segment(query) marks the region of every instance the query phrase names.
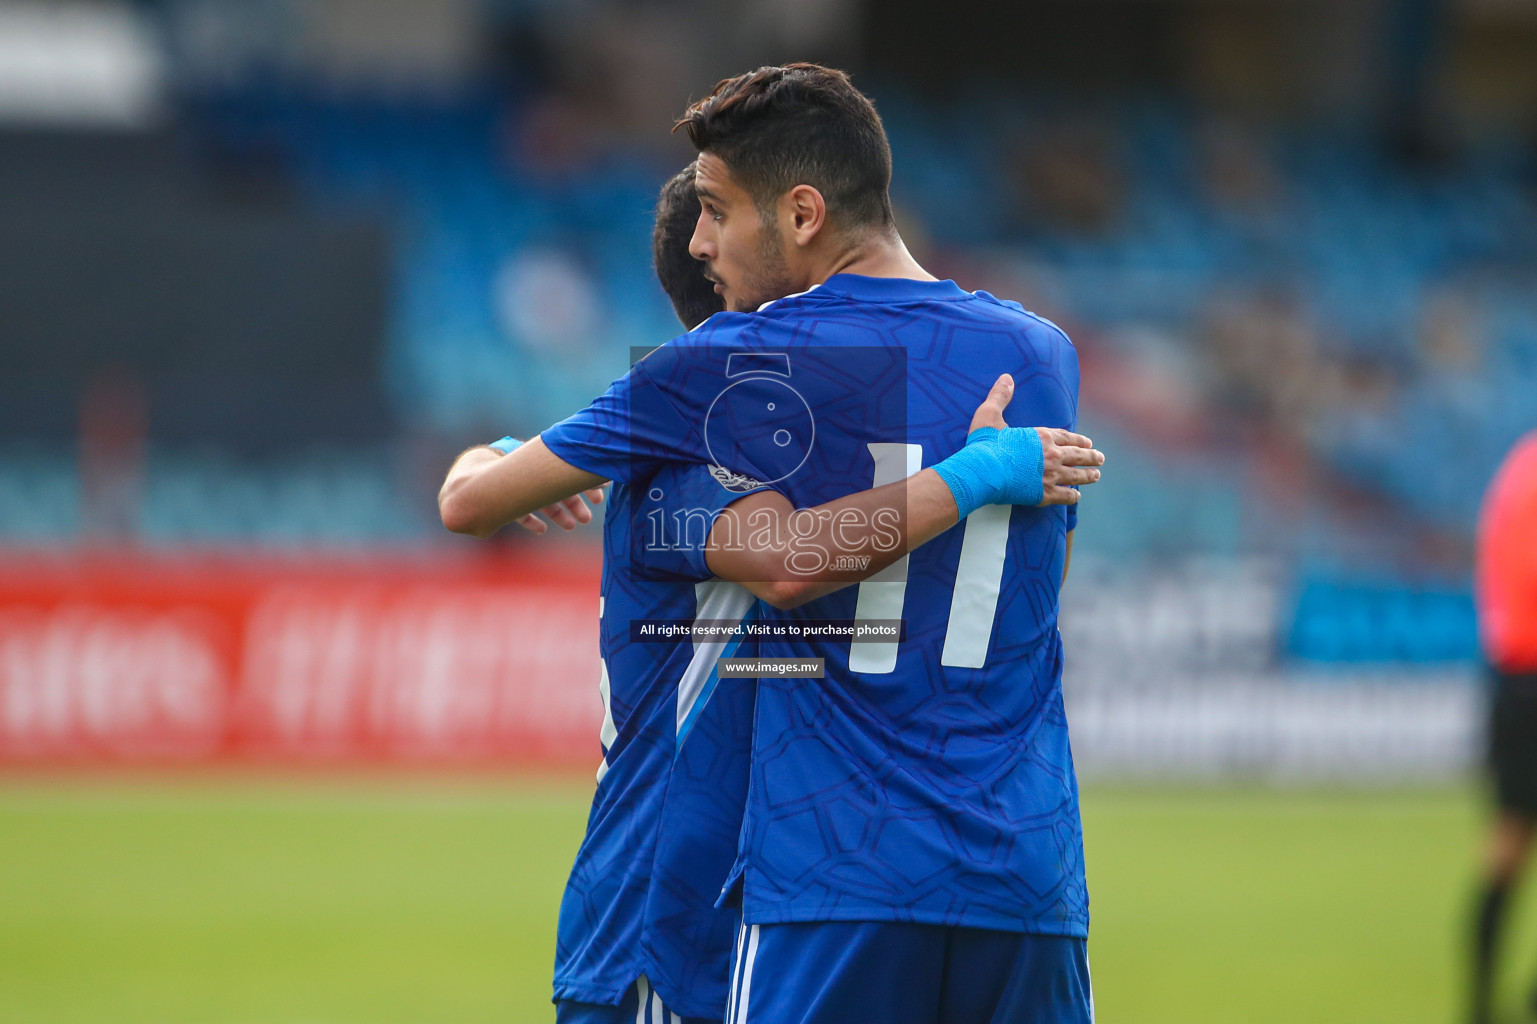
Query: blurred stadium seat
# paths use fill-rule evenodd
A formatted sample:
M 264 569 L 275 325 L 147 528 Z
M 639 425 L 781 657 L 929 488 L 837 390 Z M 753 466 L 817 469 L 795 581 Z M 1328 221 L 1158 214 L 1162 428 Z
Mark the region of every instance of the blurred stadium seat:
M 440 67 L 416 81 L 304 70 L 346 40 L 299 53 L 281 11 L 149 4 L 143 15 L 164 32 L 163 58 L 132 65 L 162 74 L 134 125 L 42 131 L 31 121 L 1 130 L 0 206 L 23 224 L 5 264 L 51 288 L 98 248 L 108 276 L 55 290 L 56 321 L 95 338 L 76 351 L 46 332 L 16 331 L 20 372 L 0 382 L 0 548 L 61 550 L 110 544 L 157 551 L 447 549 L 430 504 L 442 464 L 463 445 L 507 433 L 525 436 L 577 409 L 628 367 L 631 348 L 664 341 L 678 328 L 649 270 L 649 231 L 656 186 L 688 152 L 664 127 L 691 86 L 633 53 L 601 75 L 560 49 L 560 13 L 511 9 L 485 14 L 483 45 L 511 47 L 491 72 Z M 1508 122 L 1472 120 L 1439 158 L 1414 160 L 1387 144 L 1361 110 L 1285 116 L 1176 87 L 1142 64 L 1127 72 L 1136 87 L 1071 89 L 1073 45 L 1005 88 L 972 69 L 945 83 L 902 72 L 895 36 L 861 81 L 879 101 L 895 150 L 894 198 L 905 235 L 934 272 L 1017 300 L 1062 324 L 1084 362 L 1083 425 L 1111 455 L 1112 472 L 1085 496 L 1076 560 L 1121 568 L 1121 579 L 1077 584 L 1138 593 L 1171 567 L 1268 561 L 1275 583 L 1270 641 L 1282 665 L 1471 665 L 1475 643 L 1465 601 L 1474 503 L 1503 450 L 1537 421 L 1537 220 L 1530 145 Z M 93 392 L 121 361 L 146 413 L 105 458 L 77 437 Z M 1171 14 L 1141 9 L 1092 50 L 1115 49 Z M 1049 16 L 1068 45 L 1084 27 L 1066 5 Z M 134 325 L 126 332 L 79 316 L 99 307 Z M 662 63 L 692 69 L 682 30 Z M 448 31 L 424 6 L 416 31 Z M 182 284 L 172 267 L 218 266 Z M 178 294 L 174 317 L 152 313 Z

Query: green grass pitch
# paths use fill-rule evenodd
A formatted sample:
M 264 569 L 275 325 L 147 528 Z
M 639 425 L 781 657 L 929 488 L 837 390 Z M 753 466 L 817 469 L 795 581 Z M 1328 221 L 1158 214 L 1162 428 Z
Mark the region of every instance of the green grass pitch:
M 584 822 L 590 785 L 566 779 L 320 779 L 224 777 L 189 780 L 11 779 L 0 783 L 0 1021 L 4 1024 L 512 1024 L 552 1019 L 548 998 L 556 907 Z M 1479 826 L 1478 803 L 1465 792 L 1297 794 L 1254 789 L 1181 791 L 1089 788 L 1083 798 L 1094 922 L 1090 948 L 1099 1020 L 1108 1024 L 1252 1024 L 1338 1021 L 1445 1024 L 1460 1020 L 1461 938 Z M 1504 1000 L 1513 1010 L 1537 967 L 1537 943 L 1519 914 Z

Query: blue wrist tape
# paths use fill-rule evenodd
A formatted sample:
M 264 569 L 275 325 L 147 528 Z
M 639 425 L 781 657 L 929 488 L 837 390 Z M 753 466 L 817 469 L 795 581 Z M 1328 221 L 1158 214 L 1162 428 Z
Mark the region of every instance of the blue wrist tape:
M 1033 427 L 1008 428 L 1002 429 L 983 427 L 971 432 L 961 450 L 933 467 L 951 490 L 962 519 L 984 504 L 1038 505 L 1044 496 L 1043 474 L 1044 454 L 1039 434 Z
M 509 453 L 522 445 L 524 442 L 508 436 L 487 445 L 504 453 Z

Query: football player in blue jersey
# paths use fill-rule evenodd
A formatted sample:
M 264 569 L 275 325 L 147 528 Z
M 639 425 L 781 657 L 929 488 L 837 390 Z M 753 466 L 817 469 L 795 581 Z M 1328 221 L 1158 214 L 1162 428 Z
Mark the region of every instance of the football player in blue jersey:
M 713 669 L 716 657 L 736 653 L 734 640 L 701 640 L 661 645 L 637 642 L 634 622 L 698 619 L 717 624 L 754 616 L 752 595 L 731 582 L 730 554 L 713 553 L 724 565 L 706 567 L 702 529 L 689 544 L 666 535 L 668 517 L 654 518 L 662 508 L 708 520 L 753 487 L 725 490 L 705 465 L 672 464 L 619 484 L 614 501 L 631 513 L 610 515 L 605 527 L 603 643 L 604 757 L 589 827 L 563 900 L 557 955 L 556 994 L 560 1022 L 719 1020 L 726 1002 L 729 953 L 738 914 L 714 907 L 716 893 L 735 856 L 746 786 L 753 688 L 744 680 L 720 680 Z M 956 509 L 947 484 L 935 477 L 898 493 L 890 486 L 826 505 L 821 520 L 863 515 L 905 498 L 897 544 L 864 544 L 864 562 L 856 576 L 803 575 L 795 584 L 832 589 L 876 572 L 907 550 L 956 523 Z M 686 250 L 699 210 L 691 167 L 667 184 L 659 204 L 654 248 L 658 275 L 685 325 L 691 328 L 723 304 Z M 551 519 L 568 529 L 591 515 L 576 496 L 544 510 Z M 467 453 L 456 470 L 493 461 L 520 445 L 505 438 L 495 446 Z M 781 501 L 760 510 L 782 535 L 790 511 Z M 995 420 L 1007 402 L 1007 387 L 999 386 L 984 405 Z M 539 533 L 545 527 L 531 516 L 522 523 Z M 767 579 L 754 561 L 739 567 Z
M 783 351 L 795 365 L 795 390 L 816 416 L 815 444 L 805 466 L 775 481 L 778 500 L 809 507 L 856 484 L 937 475 L 951 486 L 963 527 L 947 532 L 882 577 L 789 608 L 765 607 L 768 622 L 903 619 L 901 642 L 852 644 L 840 638 L 762 639 L 759 653 L 824 657 L 827 677 L 817 685 L 765 677 L 759 684 L 749 795 L 739 857 L 725 893 L 743 905 L 729 1022 L 1090 1022 L 1094 1014 L 1087 955 L 1088 911 L 1077 789 L 1061 695 L 1062 646 L 1055 619 L 1073 519 L 1061 509 L 998 506 L 967 460 L 1015 459 L 1035 432 L 1002 430 L 1002 418 L 967 434 L 947 412 L 977 379 L 1005 373 L 1017 381 L 1009 408 L 1028 422 L 1070 429 L 1077 419 L 1077 354 L 1061 330 L 1017 305 L 936 280 L 914 261 L 896 233 L 888 193 L 890 151 L 874 107 L 839 71 L 799 65 L 764 69 L 724 81 L 679 122 L 700 152 L 696 182 L 703 209 L 692 247 L 730 309 L 754 313 L 714 318 L 711 344 Z M 664 416 L 705 423 L 705 439 L 683 445 L 714 452 L 709 432 L 716 404 L 693 383 L 697 358 L 675 346 L 645 366 L 646 381 L 665 401 Z M 773 481 L 781 465 L 755 436 L 730 447 L 746 474 Z M 563 441 L 559 428 L 545 442 L 559 455 Z M 631 408 L 653 403 L 632 393 Z

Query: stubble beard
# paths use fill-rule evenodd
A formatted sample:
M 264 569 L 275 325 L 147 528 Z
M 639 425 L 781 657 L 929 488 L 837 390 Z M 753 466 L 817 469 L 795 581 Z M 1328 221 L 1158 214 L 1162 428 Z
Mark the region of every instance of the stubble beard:
M 760 223 L 756 253 L 755 266 L 745 272 L 739 298 L 731 303 L 734 312 L 754 312 L 766 303 L 789 295 L 793 288 L 780 237 L 771 223 Z

